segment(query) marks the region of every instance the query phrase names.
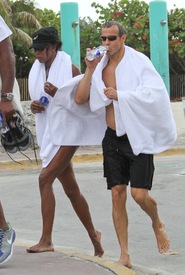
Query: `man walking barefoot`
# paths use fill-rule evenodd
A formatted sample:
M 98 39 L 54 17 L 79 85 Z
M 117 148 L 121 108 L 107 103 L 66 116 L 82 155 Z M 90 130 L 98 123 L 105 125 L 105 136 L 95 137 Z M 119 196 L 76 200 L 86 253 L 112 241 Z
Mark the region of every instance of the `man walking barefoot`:
M 170 248 L 170 242 L 165 230 L 164 222 L 159 218 L 157 205 L 156 201 L 150 196 L 149 191 L 152 187 L 152 183 L 154 171 L 153 155 L 166 150 L 172 146 L 176 139 L 176 128 L 171 109 L 168 95 L 163 81 L 154 68 L 150 60 L 144 55 L 125 45 L 126 37 L 126 33 L 125 29 L 119 22 L 113 21 L 109 21 L 103 26 L 101 36 L 102 44 L 108 48 L 105 55 L 90 61 L 86 59 L 86 63 L 87 67 L 85 73 L 76 90 L 76 103 L 83 104 L 90 100 L 90 106 L 96 110 L 96 106 L 105 108 L 107 128 L 102 142 L 104 161 L 104 175 L 107 181 L 107 188 L 111 190 L 112 196 L 112 216 L 115 229 L 121 250 L 119 261 L 117 262 L 131 269 L 132 265 L 128 249 L 128 219 L 126 207 L 127 195 L 127 186 L 130 182 L 132 196 L 135 201 L 147 215 L 151 218 L 153 230 L 156 238 L 159 253 L 163 254 Z M 96 104 L 93 107 L 93 99 Z

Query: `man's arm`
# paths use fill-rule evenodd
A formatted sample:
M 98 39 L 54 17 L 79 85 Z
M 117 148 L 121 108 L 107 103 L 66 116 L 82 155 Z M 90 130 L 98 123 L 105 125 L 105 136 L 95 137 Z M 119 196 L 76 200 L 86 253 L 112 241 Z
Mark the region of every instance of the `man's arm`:
M 2 89 L 1 93 L 3 93 L 12 92 L 15 78 L 15 55 L 14 55 L 12 43 L 9 37 L 0 42 L 0 71 L 2 82 Z
M 13 91 L 13 87 L 15 79 L 15 55 L 14 55 L 12 43 L 9 37 L 0 42 L 0 72 L 2 84 L 1 94 L 12 93 Z M 2 113 L 3 117 L 3 126 L 5 126 L 6 120 L 10 120 L 15 112 L 15 110 L 12 101 L 10 101 L 3 97 L 0 102 L 0 109 Z
M 91 61 L 90 61 L 86 59 L 85 60 L 87 67 L 84 76 L 81 81 L 80 81 L 78 86 L 76 90 L 75 101 L 78 104 L 82 104 L 86 103 L 89 99 L 90 93 L 90 89 L 92 76 L 97 65 L 101 59 L 101 57 L 95 59 Z

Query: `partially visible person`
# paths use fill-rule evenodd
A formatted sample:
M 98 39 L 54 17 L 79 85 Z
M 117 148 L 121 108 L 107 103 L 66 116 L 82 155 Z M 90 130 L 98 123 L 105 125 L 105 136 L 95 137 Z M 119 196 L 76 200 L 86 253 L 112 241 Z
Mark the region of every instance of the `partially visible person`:
M 58 30 L 54 27 L 46 27 L 40 29 L 32 35 L 33 43 L 30 48 L 32 48 L 35 54 L 36 60 L 31 69 L 29 76 L 29 91 L 32 102 L 31 107 L 32 113 L 36 115 L 36 129 L 38 145 L 40 146 L 40 156 L 42 160 L 42 170 L 39 177 L 39 185 L 41 198 L 42 226 L 42 234 L 38 243 L 31 247 L 27 248 L 27 252 L 32 253 L 54 251 L 54 246 L 52 240 L 52 233 L 55 211 L 55 198 L 53 190 L 53 183 L 55 179 L 59 180 L 76 213 L 86 229 L 94 247 L 94 255 L 101 257 L 104 252 L 100 241 L 102 232 L 95 230 L 91 217 L 88 204 L 81 192 L 76 181 L 72 165 L 71 160 L 78 147 L 72 146 L 54 145 L 50 135 L 50 130 L 51 124 L 60 123 L 60 121 L 49 121 L 49 114 L 52 108 L 56 108 L 52 103 L 55 94 L 60 86 L 73 77 L 80 74 L 79 69 L 72 63 L 69 55 L 60 50 L 62 44 L 58 36 Z M 57 137 L 63 130 L 60 126 L 55 133 Z M 63 120 L 63 116 L 59 119 Z M 64 123 L 68 124 L 68 120 Z
M 159 216 L 158 211 L 157 202 L 150 196 L 149 191 L 152 187 L 154 171 L 153 155 L 166 150 L 174 144 L 176 139 L 176 128 L 171 109 L 169 97 L 163 81 L 160 76 L 154 68 L 150 60 L 144 55 L 125 45 L 126 37 L 126 31 L 122 24 L 115 21 L 110 21 L 103 24 L 101 35 L 102 44 L 108 47 L 106 54 L 91 61 L 85 59 L 87 67 L 84 76 L 77 87 L 75 100 L 79 104 L 83 104 L 90 101 L 90 106 L 95 110 L 99 108 L 105 108 L 107 128 L 102 142 L 104 161 L 104 175 L 107 181 L 107 189 L 111 190 L 112 196 L 112 214 L 114 226 L 121 249 L 121 253 L 118 262 L 131 269 L 132 265 L 128 249 L 128 219 L 126 207 L 127 195 L 127 187 L 130 182 L 131 194 L 135 201 L 147 215 L 151 218 L 152 226 L 156 239 L 159 253 L 163 254 L 170 248 L 170 241 L 166 232 L 164 223 Z
M 13 93 L 13 89 L 15 78 L 15 56 L 13 50 L 13 48 L 10 37 L 9 37 L 12 33 L 8 26 L 6 24 L 0 15 L 0 81 L 0 96 L 0 111 L 2 115 L 2 128 L 5 128 L 6 124 L 6 121 L 10 120 L 15 114 L 15 109 L 12 101 L 14 96 Z M 13 251 L 13 244 L 15 240 L 16 235 L 9 222 L 7 222 L 4 214 L 3 207 L 0 201 L 0 265 L 8 261 L 12 255 Z

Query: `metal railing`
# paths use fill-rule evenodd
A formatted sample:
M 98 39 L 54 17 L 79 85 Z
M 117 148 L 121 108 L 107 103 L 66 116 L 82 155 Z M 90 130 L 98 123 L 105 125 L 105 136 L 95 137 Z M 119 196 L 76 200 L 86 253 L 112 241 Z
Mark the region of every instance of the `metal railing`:
M 179 98 L 180 99 L 181 97 L 185 97 L 185 75 L 171 75 L 170 78 L 170 98 L 173 99 Z M 20 89 L 21 101 L 26 101 L 30 100 L 30 98 L 28 90 L 28 79 L 26 78 L 18 78 L 17 80 L 19 84 Z
M 17 80 L 19 85 L 20 91 L 21 102 L 22 101 L 29 101 L 30 99 L 29 93 L 28 90 L 28 79 L 26 78 L 18 78 Z
M 170 78 L 170 96 L 171 100 L 173 98 L 178 98 L 185 97 L 185 75 L 171 75 Z

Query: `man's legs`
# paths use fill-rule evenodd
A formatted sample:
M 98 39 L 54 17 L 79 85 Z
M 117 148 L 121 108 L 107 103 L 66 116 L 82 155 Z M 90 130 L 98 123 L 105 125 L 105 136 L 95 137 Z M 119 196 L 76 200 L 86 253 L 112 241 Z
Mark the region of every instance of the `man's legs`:
M 94 247 L 94 256 L 98 256 L 100 257 L 103 255 L 104 251 L 101 245 L 101 233 L 94 228 L 90 213 L 88 204 L 86 200 L 82 194 L 81 193 L 78 185 L 75 178 L 74 172 L 72 166 L 72 164 L 69 164 L 67 168 L 58 177 L 58 178 L 62 184 L 62 185 L 67 196 L 70 200 L 73 207 L 77 215 L 86 229 Z
M 152 221 L 152 226 L 156 237 L 158 249 L 161 254 L 165 253 L 169 248 L 170 246 L 170 242 L 168 237 L 165 231 L 165 227 L 163 222 L 160 219 L 158 213 L 157 204 L 155 200 L 150 196 L 147 189 L 133 188 L 131 188 L 131 192 L 132 196 L 134 199 L 147 214 L 148 214 Z
M 121 248 L 121 253 L 120 258 L 118 262 L 119 263 L 129 268 L 131 268 L 132 267 L 128 251 L 128 218 L 126 209 L 126 205 L 127 193 L 126 194 L 127 186 L 125 185 L 117 185 L 111 188 L 112 195 L 112 208 L 113 206 L 112 213 L 114 225 L 119 243 Z

